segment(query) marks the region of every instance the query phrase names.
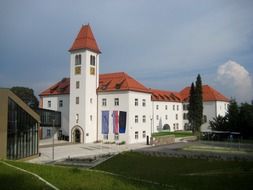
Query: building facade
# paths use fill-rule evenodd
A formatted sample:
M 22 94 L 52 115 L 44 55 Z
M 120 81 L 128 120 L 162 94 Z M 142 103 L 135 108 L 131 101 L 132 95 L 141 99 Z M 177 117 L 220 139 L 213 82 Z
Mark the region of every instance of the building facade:
M 189 94 L 189 87 L 187 87 L 180 92 L 174 92 L 147 88 L 142 84 L 127 74 L 123 72 L 103 74 L 99 74 L 99 56 L 101 52 L 99 48 L 89 25 L 84 25 L 79 32 L 70 49 L 70 78 L 64 78 L 54 85 L 43 91 L 40 95 L 42 108 L 49 109 L 62 112 L 62 134 L 69 137 L 69 142 L 86 143 L 101 141 L 135 143 L 144 142 L 150 137 L 152 133 L 166 130 L 171 131 L 183 130 L 188 129 L 187 109 Z M 201 129 L 205 131 L 209 129 L 208 124 L 215 116 L 222 115 L 226 113 L 229 100 L 224 96 L 208 85 L 203 85 L 204 117 L 204 123 Z
M 21 159 L 30 157 L 38 155 L 38 140 L 39 142 L 38 133 L 39 123 L 40 119 L 38 114 L 36 113 L 19 98 L 13 93 L 7 89 L 0 89 L 0 150 L 0 159 Z

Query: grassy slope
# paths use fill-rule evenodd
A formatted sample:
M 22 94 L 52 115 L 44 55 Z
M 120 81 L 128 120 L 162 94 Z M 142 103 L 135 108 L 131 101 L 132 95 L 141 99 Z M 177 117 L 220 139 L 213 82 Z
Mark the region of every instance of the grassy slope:
M 154 133 L 151 135 L 155 137 L 158 136 L 162 136 L 171 135 L 175 135 L 176 138 L 180 137 L 195 136 L 191 133 L 193 132 L 183 131 L 177 131 L 175 132 L 160 132 Z
M 129 153 L 120 154 L 96 167 L 96 169 L 112 172 L 128 176 L 151 180 L 173 186 L 177 189 L 247 189 L 252 189 L 253 169 L 253 162 L 220 161 L 216 160 L 209 161 L 205 160 L 178 158 L 161 157 L 147 156 L 140 153 L 128 152 Z
M 151 186 L 149 184 L 141 182 L 137 182 L 132 180 L 128 180 L 124 178 L 110 175 L 99 172 L 81 169 L 55 166 L 44 165 L 30 164 L 21 162 L 7 161 L 11 164 L 35 173 L 39 175 L 57 187 L 65 190 L 69 189 L 73 190 L 77 189 L 94 190 L 100 189 L 107 190 L 113 190 L 113 189 L 117 190 L 121 189 L 130 190 L 140 189 L 144 190 L 157 189 L 163 189 L 157 185 Z M 33 180 L 30 181 L 30 176 L 25 176 L 21 174 L 16 177 L 16 171 L 9 171 L 9 173 L 19 180 L 29 181 L 33 186 Z M 3 174 L 7 180 L 4 187 L 13 186 L 9 189 L 19 189 L 19 186 L 16 186 L 16 184 L 11 182 L 11 178 L 10 180 L 8 175 Z M 28 183 L 25 189 L 31 189 Z M 4 183 L 0 177 L 0 184 Z M 34 189 L 43 189 L 41 188 L 31 188 Z M 2 168 L 0 168 L 0 171 L 2 171 Z
M 0 188 L 4 190 L 12 190 L 16 189 L 20 190 L 35 189 L 45 189 L 43 190 L 52 189 L 49 187 L 44 183 L 39 180 L 35 177 L 29 174 L 27 174 L 5 165 L 1 163 L 0 164 Z

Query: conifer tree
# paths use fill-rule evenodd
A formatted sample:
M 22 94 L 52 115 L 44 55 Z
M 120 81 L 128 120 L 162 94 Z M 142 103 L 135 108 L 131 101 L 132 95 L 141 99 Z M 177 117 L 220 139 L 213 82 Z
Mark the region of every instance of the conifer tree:
M 193 131 L 193 133 L 195 128 L 194 125 L 194 120 L 195 106 L 194 108 L 195 102 L 195 97 L 194 99 L 195 93 L 195 87 L 193 82 L 191 85 L 190 91 L 189 102 L 188 113 L 188 117 L 189 123 L 191 127 L 191 128 Z
M 195 85 L 192 83 L 190 91 L 189 103 L 188 118 L 190 124 L 193 132 L 194 133 L 196 134 L 200 132 L 200 127 L 202 124 L 203 110 L 203 106 L 202 87 L 202 83 L 200 75 L 198 75 L 196 80 Z
M 196 112 L 195 125 L 196 131 L 200 132 L 200 128 L 202 124 L 203 112 L 203 105 L 202 88 L 202 81 L 200 75 L 201 74 L 198 74 L 195 87 L 195 114 Z

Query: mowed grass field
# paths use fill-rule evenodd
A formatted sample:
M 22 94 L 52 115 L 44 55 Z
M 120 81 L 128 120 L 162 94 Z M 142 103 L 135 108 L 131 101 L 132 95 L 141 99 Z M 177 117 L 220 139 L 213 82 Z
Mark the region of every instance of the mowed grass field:
M 42 165 L 26 163 L 22 162 L 8 161 L 9 164 L 13 165 L 26 170 L 37 174 L 58 188 L 64 190 L 80 190 L 78 189 L 91 190 L 137 190 L 166 189 L 156 185 L 152 185 L 148 183 L 127 179 L 123 177 L 116 176 L 104 173 L 105 172 L 91 170 L 66 167 L 55 166 L 49 165 Z M 33 189 L 31 190 L 44 189 L 42 190 L 52 189 L 43 182 L 39 180 L 35 177 L 31 175 L 15 169 L 0 163 L 0 190 L 26 190 Z
M 253 179 L 253 162 L 243 161 L 233 161 L 211 160 L 190 159 L 184 158 L 177 158 L 163 157 L 149 156 L 134 152 L 126 152 L 116 156 L 96 167 L 95 169 L 119 174 L 126 176 L 149 180 L 170 186 L 173 189 L 201 189 L 199 190 L 208 189 L 241 189 L 253 189 L 252 181 Z

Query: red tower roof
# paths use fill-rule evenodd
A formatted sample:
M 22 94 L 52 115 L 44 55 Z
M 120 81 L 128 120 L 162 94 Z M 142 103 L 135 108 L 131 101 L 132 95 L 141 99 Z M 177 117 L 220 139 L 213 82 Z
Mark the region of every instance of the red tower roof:
M 98 46 L 95 38 L 94 37 L 93 33 L 89 24 L 87 25 L 83 25 L 80 30 L 77 36 L 70 49 L 68 50 L 71 51 L 83 49 L 87 49 L 93 51 L 97 53 L 101 53 L 101 52 Z

